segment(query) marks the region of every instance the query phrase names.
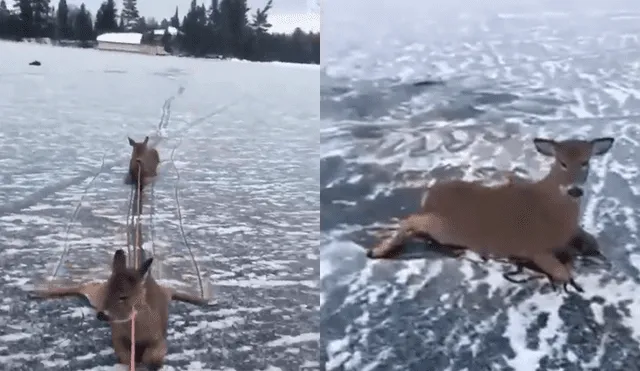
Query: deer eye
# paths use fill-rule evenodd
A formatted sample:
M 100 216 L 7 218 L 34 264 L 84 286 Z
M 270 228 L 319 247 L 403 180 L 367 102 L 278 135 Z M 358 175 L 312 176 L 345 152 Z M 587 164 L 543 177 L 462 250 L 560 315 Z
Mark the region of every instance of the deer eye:
M 127 296 L 119 296 L 119 301 L 125 301 L 129 298 Z
M 560 166 L 561 164 L 562 169 L 566 170 L 567 168 L 567 166 L 565 162 L 560 161 Z

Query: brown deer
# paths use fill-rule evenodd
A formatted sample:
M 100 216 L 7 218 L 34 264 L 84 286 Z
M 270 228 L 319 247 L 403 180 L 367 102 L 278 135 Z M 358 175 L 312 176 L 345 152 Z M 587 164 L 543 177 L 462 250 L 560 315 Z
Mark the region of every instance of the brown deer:
M 157 175 L 157 167 L 160 161 L 158 151 L 154 148 L 148 147 L 149 136 L 146 136 L 143 142 L 138 143 L 128 137 L 129 144 L 133 147 L 129 164 L 129 171 L 125 183 L 130 184 L 140 185 L 142 189 L 147 181 Z M 140 171 L 141 179 L 137 179 Z
M 469 249 L 483 256 L 492 256 L 520 261 L 534 266 L 546 274 L 554 281 L 579 287 L 571 277 L 570 259 L 564 263 L 558 259 L 557 252 L 565 250 L 580 230 L 578 223 L 580 198 L 583 194 L 582 187 L 588 178 L 590 157 L 606 154 L 613 145 L 614 138 L 606 137 L 589 141 L 579 140 L 557 141 L 539 138 L 533 139 L 536 150 L 543 155 L 555 157 L 555 161 L 546 177 L 537 181 L 519 181 L 500 186 L 487 186 L 480 183 L 457 180 L 437 182 L 429 189 L 429 195 L 423 200 L 421 212 L 411 215 L 402 221 L 393 235 L 379 244 L 367 253 L 368 257 L 377 258 L 387 257 L 407 239 L 416 236 L 427 237 L 443 245 Z
M 127 268 L 125 252 L 119 248 L 113 256 L 112 273 L 106 282 L 94 282 L 66 288 L 53 288 L 33 291 L 37 296 L 48 298 L 74 296 L 84 296 L 97 311 L 97 318 L 109 322 L 112 332 L 112 343 L 119 363 L 129 365 L 131 360 L 131 319 L 135 309 L 135 362 L 145 364 L 149 370 L 158 370 L 163 366 L 167 348 L 168 307 L 171 299 L 199 305 L 209 304 L 207 300 L 160 286 L 151 276 L 149 269 L 154 258 L 145 259 L 138 269 Z
M 596 257 L 600 259 L 605 259 L 600 250 L 599 244 L 595 237 L 580 226 L 577 234 L 572 238 L 565 248 L 555 252 L 555 256 L 562 264 L 567 265 L 572 264 L 578 256 L 587 257 Z M 516 271 L 506 272 L 502 276 L 512 283 L 524 283 L 537 278 L 541 276 L 532 276 L 526 279 L 521 280 L 517 280 L 511 277 L 524 272 L 525 268 L 538 273 L 544 273 L 535 263 L 519 258 L 514 257 L 507 259 L 507 262 L 513 263 L 516 267 Z M 506 171 L 502 173 L 506 181 L 506 185 L 516 184 L 522 182 L 531 182 L 531 180 L 523 178 L 511 171 Z M 465 246 L 440 246 L 448 250 L 455 257 L 462 257 L 467 249 Z M 421 208 L 426 211 L 430 211 L 426 203 L 428 194 L 426 191 L 421 200 Z M 487 257 L 481 255 L 482 261 L 488 261 Z M 423 236 L 424 239 L 429 240 L 429 236 Z M 580 291 L 582 290 L 579 286 L 575 288 Z M 555 288 L 552 280 L 550 280 L 553 287 Z M 566 283 L 563 289 L 567 290 Z M 546 278 L 551 278 L 545 274 Z

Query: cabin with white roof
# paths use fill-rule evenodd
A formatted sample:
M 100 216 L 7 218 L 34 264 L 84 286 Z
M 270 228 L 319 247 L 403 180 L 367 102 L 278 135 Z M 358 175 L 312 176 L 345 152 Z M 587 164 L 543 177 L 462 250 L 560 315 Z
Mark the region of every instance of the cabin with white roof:
M 162 40 L 166 31 L 170 36 L 172 41 L 181 32 L 177 29 L 171 26 L 164 29 L 157 29 L 145 34 L 132 32 L 112 33 L 105 33 L 100 35 L 96 38 L 97 44 L 97 49 L 102 50 L 128 52 L 155 55 L 168 55 L 164 48 Z
M 165 55 L 167 54 L 162 45 L 150 44 L 143 43 L 143 33 L 127 32 L 122 33 L 105 33 L 100 35 L 96 38 L 97 44 L 97 49 L 101 50 L 127 52 L 154 55 Z
M 147 51 L 145 47 L 142 43 L 142 33 L 125 32 L 123 33 L 104 33 L 96 37 L 97 45 L 97 49 L 101 50 L 116 51 L 140 53 L 144 53 Z

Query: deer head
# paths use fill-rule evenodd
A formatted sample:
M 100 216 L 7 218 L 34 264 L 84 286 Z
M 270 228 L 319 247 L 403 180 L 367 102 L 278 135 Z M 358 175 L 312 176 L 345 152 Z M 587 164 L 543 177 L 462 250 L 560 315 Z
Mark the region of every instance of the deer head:
M 127 268 L 125 254 L 123 250 L 119 249 L 114 254 L 112 266 L 112 272 L 106 284 L 106 297 L 103 311 L 105 316 L 112 321 L 126 321 L 131 318 L 132 311 L 136 305 L 145 303 L 145 285 L 153 258 L 146 259 L 138 269 L 131 268 Z
M 614 138 L 610 137 L 602 137 L 590 141 L 571 139 L 573 140 L 555 141 L 550 139 L 536 138 L 533 140 L 536 150 L 545 156 L 554 157 L 555 161 L 553 164 L 550 172 L 546 179 L 553 179 L 555 184 L 560 185 L 561 191 L 565 192 L 572 197 L 577 198 L 581 197 L 584 193 L 582 187 L 588 178 L 590 166 L 589 161 L 594 156 L 601 156 L 608 152 L 611 148 L 614 142 Z
M 128 138 L 129 144 L 133 147 L 132 150 L 131 159 L 133 160 L 137 160 L 141 159 L 141 156 L 145 153 L 147 149 L 147 145 L 149 138 L 150 137 L 146 136 L 143 142 L 138 143 L 129 137 Z

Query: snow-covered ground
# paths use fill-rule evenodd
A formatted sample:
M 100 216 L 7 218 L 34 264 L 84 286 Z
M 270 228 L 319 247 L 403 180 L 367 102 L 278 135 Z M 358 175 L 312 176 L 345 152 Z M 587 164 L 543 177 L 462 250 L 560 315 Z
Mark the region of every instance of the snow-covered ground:
M 629 1 L 576 1 L 418 2 L 414 1 L 380 2 L 350 0 L 323 4 L 323 21 L 321 93 L 321 360 L 328 370 L 386 371 L 489 370 L 639 370 L 640 356 L 640 248 L 638 244 L 640 135 L 640 4 Z M 417 209 L 422 187 L 436 177 L 493 178 L 497 169 L 524 168 L 530 177 L 541 177 L 549 163 L 534 151 L 531 139 L 536 136 L 591 138 L 604 135 L 613 135 L 617 140 L 609 155 L 594 160 L 582 221 L 585 228 L 597 237 L 611 267 L 579 264 L 574 275 L 587 292 L 582 295 L 553 293 L 544 280 L 518 286 L 501 278 L 506 267 L 496 263 L 480 264 L 443 257 L 416 243 L 407 247 L 404 260 L 366 260 L 364 249 L 377 242 L 371 233 L 376 225 L 389 223 Z M 429 78 L 443 79 L 447 84 L 418 88 L 411 83 Z
M 260 64 L 149 56 L 0 42 L 0 279 L 0 370 L 106 370 L 115 364 L 108 330 L 80 300 L 30 301 L 24 292 L 50 274 L 65 248 L 68 252 L 58 274 L 61 279 L 83 280 L 90 270 L 106 274 L 114 250 L 126 246 L 126 222 L 129 188 L 122 183 L 130 151 L 127 135 L 139 141 L 149 134 L 158 141 L 161 160 L 160 175 L 149 198 L 155 200 L 152 218 L 143 218 L 145 246 L 157 256 L 162 279 L 197 294 L 198 284 L 186 244 L 195 255 L 209 292 L 216 304 L 207 310 L 176 302 L 170 307 L 168 370 L 297 370 L 302 366 L 318 370 L 318 242 L 319 174 L 317 134 L 319 111 L 316 90 L 320 80 L 318 71 Z M 42 61 L 42 67 L 27 66 L 34 59 Z

